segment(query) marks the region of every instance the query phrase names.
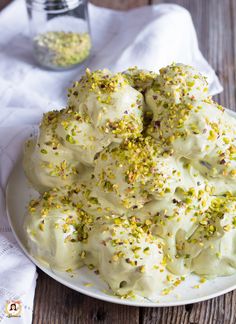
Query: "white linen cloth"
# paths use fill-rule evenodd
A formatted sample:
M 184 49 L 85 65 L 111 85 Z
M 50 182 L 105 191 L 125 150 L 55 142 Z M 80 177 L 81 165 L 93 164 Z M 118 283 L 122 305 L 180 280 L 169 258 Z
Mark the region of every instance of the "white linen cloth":
M 65 104 L 66 96 L 66 89 L 72 81 L 77 79 L 87 66 L 92 69 L 107 67 L 115 71 L 123 70 L 131 66 L 136 65 L 140 67 L 157 71 L 161 67 L 174 62 L 180 62 L 193 65 L 208 77 L 211 95 L 220 92 L 222 88 L 214 72 L 204 58 L 199 50 L 195 31 L 190 14 L 184 9 L 176 5 L 169 4 L 143 7 L 125 12 L 114 11 L 89 5 L 92 35 L 94 44 L 92 54 L 87 63 L 73 70 L 61 72 L 46 71 L 36 66 L 32 57 L 30 39 L 28 35 L 28 23 L 25 5 L 23 0 L 17 0 L 0 13 L 0 166 L 0 323 L 31 323 L 33 302 L 36 278 L 36 272 L 35 267 L 20 250 L 16 243 L 6 218 L 5 205 L 5 191 L 7 179 L 18 156 L 24 141 L 34 130 L 43 112 L 53 108 L 60 108 Z M 23 306 L 22 317 L 9 319 L 5 317 L 4 309 L 7 299 L 21 299 Z

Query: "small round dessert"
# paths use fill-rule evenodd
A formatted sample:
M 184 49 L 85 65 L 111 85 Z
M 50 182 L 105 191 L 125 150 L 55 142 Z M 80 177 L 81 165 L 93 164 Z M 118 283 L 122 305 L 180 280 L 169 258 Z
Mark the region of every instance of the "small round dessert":
M 166 257 L 165 260 L 165 265 L 169 271 L 177 275 L 185 275 L 191 273 L 191 261 L 195 255 L 186 252 L 184 248 L 187 240 L 189 238 L 199 225 L 199 223 L 204 217 L 204 213 L 210 205 L 211 199 L 210 195 L 211 191 L 211 186 L 202 184 L 197 188 L 191 188 L 186 191 L 180 188 L 177 189 L 174 195 L 170 198 L 165 198 L 161 200 L 155 200 L 145 205 L 144 208 L 136 213 L 137 217 L 150 224 L 150 231 L 152 234 L 162 238 L 164 243 L 163 250 Z
M 225 112 L 223 117 L 220 122 L 214 125 L 214 134 L 212 130 L 208 138 L 210 142 L 206 145 L 201 157 L 197 159 L 193 159 L 191 162 L 192 166 L 200 172 L 215 188 L 215 194 L 219 195 L 223 194 L 228 191 L 236 193 L 236 125 L 236 121 L 232 118 Z
M 153 114 L 153 119 L 147 129 L 147 133 L 167 147 L 171 147 L 174 151 L 175 156 L 178 158 L 183 157 L 191 159 L 200 159 L 204 157 L 206 153 L 211 152 L 217 144 L 219 137 L 224 136 L 230 127 L 226 124 L 233 119 L 228 116 L 223 107 L 208 99 L 203 101 L 195 101 L 190 104 L 171 104 L 161 108 Z M 232 120 L 232 125 L 235 124 Z
M 77 112 L 69 108 L 64 111 L 61 115 L 58 121 L 57 126 L 55 130 L 56 135 L 62 140 L 66 148 L 72 152 L 73 152 L 77 159 L 79 161 L 89 166 L 93 165 L 94 161 L 94 157 L 101 151 L 110 144 L 110 140 L 101 132 L 91 125 L 91 122 L 87 119 L 83 119 L 81 115 Z
M 193 67 L 182 64 L 173 64 L 159 70 L 160 74 L 156 78 L 150 89 L 147 90 L 145 97 L 147 105 L 150 106 L 154 113 L 161 108 L 166 104 L 171 104 L 190 103 L 196 100 L 200 101 L 205 99 L 209 96 L 208 91 L 208 84 L 205 77 L 198 72 Z
M 195 159 L 202 155 L 206 147 L 216 134 L 216 124 L 220 124 L 224 114 L 224 110 L 221 106 L 214 103 L 208 96 L 207 82 L 203 76 L 190 67 L 183 65 L 172 65 L 160 70 L 160 74 L 156 79 L 152 86 L 146 93 L 145 99 L 148 106 L 153 112 L 153 117 L 152 121 L 148 127 L 147 133 L 165 145 L 172 147 L 177 157 L 191 157 Z
M 236 122 L 234 118 L 230 117 L 223 107 L 215 103 L 212 100 L 208 99 L 200 102 L 196 101 L 191 104 L 175 104 L 161 109 L 159 115 L 156 114 L 148 128 L 147 132 L 153 137 L 167 146 L 172 148 L 177 158 L 184 157 L 188 159 L 192 166 L 198 170 L 216 189 L 215 194 L 222 194 L 229 190 L 236 192 L 235 175 L 236 177 L 236 165 L 235 161 L 236 155 Z
M 68 107 L 82 115 L 82 117 L 89 121 L 93 127 L 104 135 L 112 142 L 120 142 L 125 138 L 138 136 L 141 132 L 143 128 L 142 122 L 143 110 L 143 98 L 142 94 L 130 86 L 127 80 L 123 77 L 121 73 L 113 74 L 107 70 L 99 70 L 91 73 L 87 68 L 86 75 L 82 77 L 80 81 L 74 83 L 73 87 L 69 91 Z
M 80 258 L 81 247 L 83 240 L 87 238 L 86 229 L 93 221 L 92 217 L 90 216 L 81 209 L 72 204 L 67 193 L 63 194 L 64 191 L 58 189 L 54 189 L 43 194 L 39 199 L 31 201 L 28 209 L 29 211 L 25 220 L 25 227 L 27 234 L 29 250 L 34 257 L 56 269 L 61 270 L 72 270 L 77 268 L 83 264 Z
M 147 106 L 153 112 L 153 118 L 146 132 L 165 145 L 173 147 L 177 157 L 188 157 L 190 155 L 194 158 L 201 154 L 207 144 L 206 142 L 208 138 L 214 130 L 214 124 L 219 122 L 222 118 L 223 112 L 223 108 L 208 98 L 208 92 L 207 83 L 204 77 L 198 73 L 191 67 L 182 64 L 176 65 L 174 64 L 160 70 L 160 75 L 158 75 L 151 88 L 147 90 L 145 97 Z
M 152 294 L 160 293 L 174 282 L 175 275 L 169 281 L 166 279 L 172 277 L 162 264 L 164 258 L 162 240 L 153 236 L 148 232 L 148 228 L 146 224 L 141 222 L 134 217 L 128 218 L 114 215 L 108 218 L 97 220 L 88 235 L 88 238 L 83 247 L 85 254 L 84 261 L 88 266 L 96 268 L 101 276 L 108 284 L 114 293 L 119 296 L 128 297 L 132 297 L 135 293 L 145 297 L 151 297 Z
M 223 276 L 235 273 L 236 263 L 236 252 L 235 248 L 236 236 L 236 198 L 229 195 L 225 197 L 212 197 L 211 204 L 204 214 L 204 218 L 199 222 L 199 226 L 197 228 L 188 239 L 185 244 L 185 253 L 193 256 L 191 266 L 191 270 L 198 275 L 213 276 Z
M 23 161 L 25 173 L 32 184 L 39 192 L 43 192 L 51 188 L 58 187 L 62 187 L 77 181 L 79 172 L 85 170 L 77 158 L 75 153 L 64 145 L 64 144 L 55 133 L 55 128 L 58 123 L 58 119 L 61 113 L 58 111 L 53 111 L 44 115 L 43 119 L 40 126 L 38 138 L 36 139 L 31 139 L 25 144 L 24 161 Z
M 138 67 L 133 67 L 128 69 L 122 73 L 123 75 L 128 81 L 131 86 L 140 92 L 143 93 L 149 88 L 151 87 L 153 83 L 157 76 L 156 72 L 140 69 L 136 68 Z
M 180 182 L 180 175 L 176 162 L 173 157 L 164 152 L 156 145 L 151 137 L 140 137 L 133 140 L 127 140 L 120 144 L 114 144 L 102 151 L 95 162 L 94 174 L 100 189 L 108 194 L 109 198 L 108 200 L 113 201 L 113 204 L 121 204 L 125 207 L 134 209 L 143 207 L 144 204 L 154 198 L 159 199 L 173 193 Z

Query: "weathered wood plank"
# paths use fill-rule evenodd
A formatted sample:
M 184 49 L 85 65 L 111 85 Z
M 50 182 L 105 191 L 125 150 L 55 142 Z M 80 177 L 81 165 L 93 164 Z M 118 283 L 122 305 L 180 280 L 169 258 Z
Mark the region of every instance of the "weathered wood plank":
M 161 324 L 233 324 L 236 322 L 235 309 L 235 305 L 236 293 L 229 293 L 225 295 L 205 302 L 199 303 L 193 305 L 189 305 L 177 307 L 155 308 L 146 308 L 140 309 L 140 323 L 145 324 L 152 324 L 156 323 Z
M 0 10 L 1 10 L 13 1 L 14 0 L 1 0 L 0 3 Z
M 109 0 L 91 0 L 90 2 L 96 5 L 108 8 L 110 8 L 118 10 L 126 10 L 137 7 L 150 4 L 148 0 L 117 0 L 113 1 Z
M 39 276 L 37 284 L 35 299 L 35 304 L 33 318 L 33 324 L 62 324 L 66 323 L 73 324 L 95 324 L 100 323 L 109 324 L 113 323 L 132 324 L 138 324 L 139 320 L 139 308 L 118 305 L 101 301 L 86 296 L 76 292 L 64 286 L 52 279 L 41 271 L 39 271 Z

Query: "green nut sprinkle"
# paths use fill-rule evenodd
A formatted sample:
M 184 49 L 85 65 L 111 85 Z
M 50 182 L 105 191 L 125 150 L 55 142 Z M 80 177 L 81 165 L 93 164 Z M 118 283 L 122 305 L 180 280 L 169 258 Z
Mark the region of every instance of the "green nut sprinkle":
M 67 136 L 66 134 L 66 141 L 70 143 L 71 144 L 75 144 L 76 142 L 72 136 L 68 134 Z
M 53 67 L 64 68 L 72 66 L 81 62 L 85 60 L 89 56 L 91 47 L 91 41 L 90 37 L 88 33 L 80 33 L 56 31 L 47 32 L 39 35 L 34 39 L 34 44 L 36 56 L 39 62 L 43 65 L 49 67 Z

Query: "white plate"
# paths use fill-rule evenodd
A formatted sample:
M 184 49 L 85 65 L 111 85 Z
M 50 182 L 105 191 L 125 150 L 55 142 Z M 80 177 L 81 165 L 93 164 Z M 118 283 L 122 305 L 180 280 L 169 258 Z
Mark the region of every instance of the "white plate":
M 153 300 L 138 298 L 134 300 L 122 299 L 112 295 L 107 286 L 101 279 L 90 270 L 84 267 L 76 271 L 72 278 L 67 272 L 59 272 L 39 263 L 27 250 L 26 237 L 23 227 L 23 223 L 27 205 L 30 200 L 37 194 L 30 186 L 24 175 L 21 160 L 16 165 L 9 179 L 6 198 L 7 200 L 7 211 L 9 222 L 18 243 L 24 252 L 40 269 L 59 282 L 79 292 L 92 297 L 106 301 L 121 304 L 135 306 L 155 307 L 170 306 L 174 306 L 199 302 L 221 295 L 236 289 L 236 274 L 228 277 L 220 277 L 213 279 L 207 281 L 198 288 L 194 288 L 195 285 L 199 285 L 199 276 L 191 275 L 171 293 L 165 296 L 158 296 Z M 230 111 L 230 115 L 236 117 L 236 113 Z M 93 285 L 86 286 L 88 283 Z

